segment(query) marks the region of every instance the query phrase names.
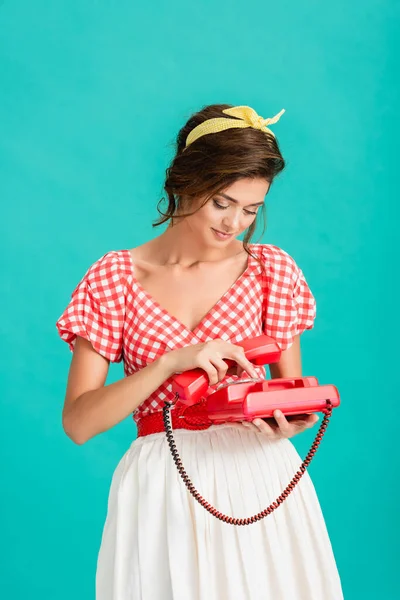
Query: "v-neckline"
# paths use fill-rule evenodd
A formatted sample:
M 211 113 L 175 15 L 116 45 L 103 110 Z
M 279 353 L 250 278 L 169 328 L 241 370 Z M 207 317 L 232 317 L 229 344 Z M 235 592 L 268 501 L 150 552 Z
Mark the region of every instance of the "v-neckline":
M 133 258 L 129 249 L 124 251 L 127 252 L 129 257 L 131 267 L 131 271 L 134 282 L 144 296 L 166 317 L 178 324 L 183 329 L 188 332 L 193 336 L 195 336 L 197 331 L 201 328 L 203 324 L 217 309 L 227 296 L 231 294 L 236 287 L 249 272 L 252 267 L 252 261 L 255 260 L 250 254 L 248 257 L 246 268 L 210 309 L 193 329 L 191 329 L 183 323 L 160 304 L 139 282 L 136 277 Z M 250 251 L 254 249 L 255 244 L 249 244 Z

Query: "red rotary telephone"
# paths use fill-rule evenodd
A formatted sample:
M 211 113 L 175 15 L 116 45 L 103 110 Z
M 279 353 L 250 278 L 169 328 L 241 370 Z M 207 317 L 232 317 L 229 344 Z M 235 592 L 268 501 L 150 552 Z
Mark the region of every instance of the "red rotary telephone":
M 202 369 L 194 369 L 177 375 L 173 378 L 172 389 L 176 398 L 176 404 L 186 405 L 188 409 L 202 404 L 210 423 L 215 424 L 224 422 L 249 420 L 272 417 L 275 410 L 279 409 L 286 416 L 323 412 L 324 417 L 310 450 L 299 469 L 280 496 L 268 507 L 259 513 L 247 518 L 230 517 L 221 513 L 207 502 L 196 489 L 187 474 L 178 453 L 173 435 L 170 410 L 173 403 L 166 402 L 163 409 L 163 418 L 167 439 L 172 456 L 182 479 L 191 494 L 206 510 L 223 522 L 236 525 L 246 525 L 254 523 L 268 516 L 288 497 L 303 475 L 315 454 L 327 427 L 333 408 L 339 406 L 340 402 L 338 391 L 334 385 L 319 385 L 315 377 L 282 378 L 270 380 L 243 379 L 222 385 L 212 393 L 206 394 L 210 386 L 208 377 Z M 235 344 L 244 347 L 246 358 L 255 365 L 264 365 L 277 362 L 281 355 L 280 347 L 270 336 L 261 335 Z M 230 366 L 237 364 L 232 360 L 224 360 Z
M 208 418 L 215 423 L 220 423 L 228 421 L 239 421 L 273 417 L 274 410 L 278 409 L 287 416 L 325 411 L 328 399 L 333 407 L 337 407 L 340 403 L 339 395 L 335 385 L 319 385 L 315 377 L 282 378 L 270 380 L 256 380 L 252 379 L 240 380 L 222 385 L 215 391 L 206 397 L 204 396 L 209 387 L 208 377 L 202 369 L 194 369 L 175 376 L 172 383 L 172 390 L 176 395 L 178 402 L 191 406 L 200 402 L 205 402 Z M 271 337 L 264 335 L 254 337 L 235 344 L 244 347 L 246 358 L 255 365 L 264 365 L 277 362 L 282 354 L 278 345 Z M 224 360 L 229 365 L 235 365 L 233 360 Z

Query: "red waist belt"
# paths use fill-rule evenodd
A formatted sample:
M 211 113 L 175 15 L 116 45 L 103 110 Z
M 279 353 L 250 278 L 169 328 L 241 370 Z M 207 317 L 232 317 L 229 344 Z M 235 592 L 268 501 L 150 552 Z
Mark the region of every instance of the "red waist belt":
M 173 429 L 201 430 L 208 429 L 212 424 L 207 414 L 204 404 L 200 403 L 189 407 L 181 403 L 179 403 L 172 407 L 171 414 L 172 425 Z M 139 419 L 137 423 L 137 433 L 138 437 L 144 436 L 165 431 L 162 411 L 157 411 L 144 416 Z

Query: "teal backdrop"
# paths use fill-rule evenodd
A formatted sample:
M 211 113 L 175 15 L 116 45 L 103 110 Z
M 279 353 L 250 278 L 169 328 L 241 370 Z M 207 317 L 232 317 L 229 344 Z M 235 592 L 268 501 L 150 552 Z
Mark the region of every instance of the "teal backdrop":
M 399 257 L 395 238 L 398 226 L 399 54 L 399 4 L 394 0 L 315 1 L 268 3 L 256 0 L 238 4 L 226 1 L 133 3 L 125 0 L 0 1 L 0 160 L 2 292 L 1 347 L 1 407 L 0 432 L 2 459 L 1 524 L 1 596 L 10 600 L 86 600 L 94 598 L 95 565 L 106 511 L 109 486 L 115 466 L 137 433 L 130 418 L 82 446 L 74 445 L 62 431 L 61 413 L 70 358 L 68 347 L 57 337 L 55 322 L 87 268 L 108 250 L 137 246 L 164 230 L 151 228 L 176 133 L 191 113 L 209 103 L 249 104 L 266 118 L 287 109 L 275 130 L 288 166 L 268 194 L 268 227 L 259 241 L 276 244 L 291 254 L 302 268 L 319 305 L 315 328 L 302 336 L 304 373 L 338 386 L 342 401 L 310 470 L 324 512 L 347 600 L 398 600 L 398 491 L 397 408 L 399 372 L 397 286 Z M 315 430 L 292 440 L 302 455 L 306 454 Z M 111 366 L 109 383 L 122 377 L 122 365 Z

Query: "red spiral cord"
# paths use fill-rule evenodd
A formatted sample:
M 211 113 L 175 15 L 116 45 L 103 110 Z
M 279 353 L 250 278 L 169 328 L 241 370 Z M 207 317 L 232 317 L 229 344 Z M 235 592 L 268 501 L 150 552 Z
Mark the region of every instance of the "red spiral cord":
M 197 490 L 187 474 L 177 450 L 172 428 L 170 408 L 174 404 L 170 402 L 165 402 L 163 409 L 163 418 L 166 435 L 171 454 L 180 475 L 190 493 L 205 510 L 223 522 L 234 525 L 247 525 L 255 523 L 269 515 L 281 505 L 291 493 L 302 477 L 314 456 L 319 446 L 328 425 L 332 413 L 333 407 L 331 401 L 327 400 L 327 405 L 324 411 L 324 417 L 311 447 L 306 457 L 298 470 L 288 485 L 281 494 L 270 506 L 258 513 L 248 518 L 237 518 L 223 514 L 206 501 Z

